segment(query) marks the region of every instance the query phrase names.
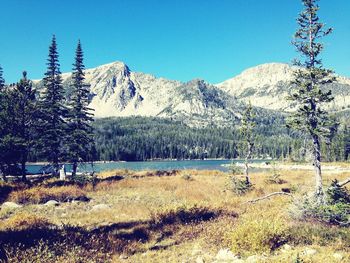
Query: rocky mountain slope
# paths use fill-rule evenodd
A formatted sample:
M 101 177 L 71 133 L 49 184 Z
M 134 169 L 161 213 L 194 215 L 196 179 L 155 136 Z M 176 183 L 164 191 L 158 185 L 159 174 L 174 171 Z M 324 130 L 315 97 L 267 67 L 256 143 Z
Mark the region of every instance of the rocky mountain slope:
M 166 117 L 197 125 L 230 123 L 239 120 L 248 101 L 252 102 L 253 106 L 258 107 L 259 117 L 271 119 L 271 116 L 277 116 L 279 112 L 291 110 L 285 98 L 292 89 L 290 82 L 293 77 L 293 68 L 286 64 L 273 63 L 260 65 L 247 70 L 233 78 L 216 85 L 212 85 L 202 80 L 193 80 L 186 83 L 156 77 L 148 74 L 131 71 L 127 65 L 121 62 L 115 62 L 90 69 L 85 70 L 86 81 L 91 87 L 91 101 L 90 105 L 95 111 L 95 117 L 134 116 L 143 116 Z M 326 88 L 332 88 L 335 99 L 332 108 L 338 111 L 347 109 L 350 104 L 350 79 L 338 77 L 337 82 Z M 67 96 L 69 100 L 69 85 L 71 81 L 71 74 L 66 72 L 63 76 L 63 83 L 67 88 Z M 41 80 L 37 85 L 41 86 Z
M 290 111 L 289 103 L 286 98 L 293 88 L 290 82 L 293 78 L 293 74 L 294 68 L 286 64 L 276 63 L 270 63 L 257 66 L 246 70 L 239 75 L 216 85 L 216 86 L 240 100 L 246 102 L 251 101 L 253 105 L 269 109 L 281 111 Z M 337 76 L 337 82 L 327 86 L 325 89 L 331 89 L 335 98 L 334 102 L 330 106 L 332 109 L 337 111 L 350 107 L 350 79 L 339 76 Z

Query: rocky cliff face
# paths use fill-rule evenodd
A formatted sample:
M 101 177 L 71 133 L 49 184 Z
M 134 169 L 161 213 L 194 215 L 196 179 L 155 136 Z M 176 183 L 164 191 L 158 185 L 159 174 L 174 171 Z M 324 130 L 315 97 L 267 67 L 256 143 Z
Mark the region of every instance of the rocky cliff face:
M 291 82 L 295 68 L 292 67 L 286 64 L 276 63 L 271 63 L 269 64 L 265 64 L 246 70 L 239 75 L 231 79 L 225 81 L 217 85 L 219 88 L 245 102 L 251 101 L 253 105 L 269 109 L 281 111 L 288 111 L 292 109 L 289 106 L 290 102 L 285 99 L 293 89 Z M 323 88 L 331 89 L 335 99 L 330 106 L 334 110 L 341 110 L 350 106 L 350 80 L 346 78 L 338 76 L 336 82 Z

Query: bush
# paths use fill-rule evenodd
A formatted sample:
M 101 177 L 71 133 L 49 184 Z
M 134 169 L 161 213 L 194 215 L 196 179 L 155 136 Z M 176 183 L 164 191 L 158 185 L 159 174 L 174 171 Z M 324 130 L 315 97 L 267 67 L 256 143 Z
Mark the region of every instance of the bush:
M 235 176 L 232 176 L 231 178 L 231 182 L 232 188 L 231 188 L 234 193 L 238 195 L 242 195 L 252 190 L 253 189 L 253 185 L 245 179 L 240 179 Z
M 84 186 L 88 184 L 92 184 L 95 185 L 97 181 L 97 177 L 95 175 L 83 174 L 77 174 L 73 177 L 72 177 L 70 181 L 80 186 Z
M 289 237 L 288 231 L 288 227 L 284 221 L 281 218 L 271 214 L 270 216 L 265 214 L 255 215 L 244 216 L 239 219 L 238 224 L 234 229 L 234 231 L 229 238 L 231 243 L 232 251 L 239 254 L 258 253 L 269 253 L 275 249 L 279 247 L 288 241 Z
M 277 173 L 275 173 L 271 175 L 265 180 L 266 185 L 267 184 L 283 184 L 287 182 L 279 177 L 281 177 L 281 174 Z
M 181 178 L 187 181 L 193 181 L 194 179 L 190 174 L 186 173 L 182 175 Z
M 34 187 L 29 189 L 18 191 L 12 192 L 9 197 L 9 200 L 21 204 L 38 204 L 45 203 L 50 200 L 55 200 L 59 202 L 66 202 L 74 200 L 86 200 L 87 198 L 85 192 L 81 189 L 75 186 L 63 186 L 61 187 L 54 187 L 50 188 L 40 187 Z
M 47 227 L 52 224 L 46 219 L 32 214 L 26 213 L 22 212 L 24 213 L 19 213 L 3 221 L 0 227 L 0 230 L 3 231 L 13 230 L 18 231 L 32 229 L 47 228 Z
M 212 211 L 206 207 L 200 207 L 196 206 L 189 206 L 191 207 L 183 206 L 171 209 L 167 209 L 161 213 L 151 214 L 151 217 L 153 224 L 158 225 L 181 223 L 181 224 L 195 222 L 206 221 L 210 220 L 216 217 L 221 211 Z
M 326 204 L 322 205 L 319 205 L 313 196 L 308 195 L 299 200 L 296 200 L 295 205 L 295 209 L 293 212 L 296 217 L 300 219 L 310 219 L 329 224 L 340 225 L 348 225 L 350 222 L 350 196 L 348 192 L 344 187 L 340 187 L 335 179 L 327 190 L 326 193 Z
M 229 169 L 232 175 L 239 175 L 243 173 L 243 171 L 242 167 L 238 166 L 237 163 L 232 162 L 229 167 Z

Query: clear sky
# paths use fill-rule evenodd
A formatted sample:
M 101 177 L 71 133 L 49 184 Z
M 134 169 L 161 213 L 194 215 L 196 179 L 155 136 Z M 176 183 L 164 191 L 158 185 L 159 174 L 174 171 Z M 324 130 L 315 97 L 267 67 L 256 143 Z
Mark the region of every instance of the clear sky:
M 300 0 L 0 0 L 0 60 L 7 83 L 17 81 L 23 70 L 27 70 L 30 78 L 35 79 L 42 78 L 45 71 L 47 54 L 52 35 L 56 33 L 62 72 L 70 71 L 77 40 L 81 39 L 85 55 L 85 63 L 88 68 L 115 61 L 122 61 L 129 65 L 131 70 L 145 72 L 161 77 L 186 81 L 196 78 L 202 78 L 212 83 L 217 83 L 234 76 L 249 67 L 268 62 L 290 62 L 296 55 L 294 47 L 289 43 L 296 28 L 295 20 L 302 7 Z M 336 29 L 333 34 L 325 40 L 326 50 L 323 57 L 325 66 L 333 69 L 339 74 L 350 76 L 350 0 L 320 0 L 320 19 Z

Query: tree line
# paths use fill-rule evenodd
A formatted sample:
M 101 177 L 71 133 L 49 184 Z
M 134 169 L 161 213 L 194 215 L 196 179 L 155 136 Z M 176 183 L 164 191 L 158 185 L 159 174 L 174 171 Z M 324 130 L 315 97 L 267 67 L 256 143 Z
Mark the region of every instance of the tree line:
M 92 122 L 93 116 L 92 109 L 88 108 L 89 100 L 89 85 L 85 84 L 83 53 L 80 41 L 78 41 L 73 66 L 71 90 L 70 94 L 67 98 L 62 82 L 56 39 L 53 35 L 47 61 L 47 68 L 43 80 L 43 90 L 35 90 L 32 81 L 28 79 L 27 71 L 23 72 L 22 78 L 16 84 L 5 85 L 2 68 L 0 66 L 0 172 L 5 180 L 7 175 L 22 175 L 22 179 L 26 181 L 26 163 L 33 158 L 48 161 L 52 166 L 52 173 L 57 175 L 61 161 L 73 163 L 72 177 L 76 174 L 78 162 L 91 160 L 94 146 Z

